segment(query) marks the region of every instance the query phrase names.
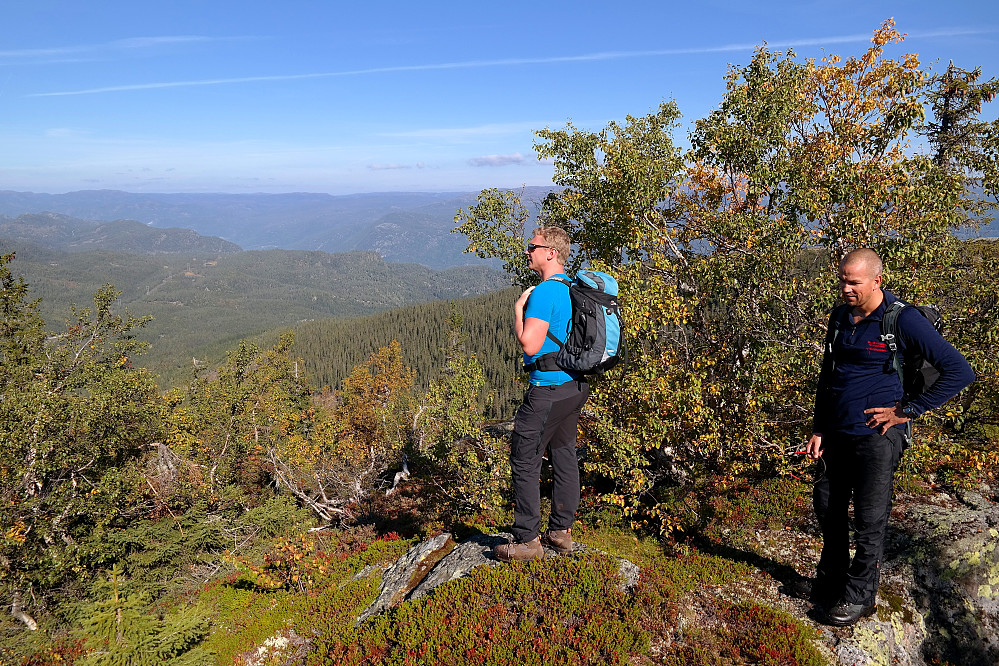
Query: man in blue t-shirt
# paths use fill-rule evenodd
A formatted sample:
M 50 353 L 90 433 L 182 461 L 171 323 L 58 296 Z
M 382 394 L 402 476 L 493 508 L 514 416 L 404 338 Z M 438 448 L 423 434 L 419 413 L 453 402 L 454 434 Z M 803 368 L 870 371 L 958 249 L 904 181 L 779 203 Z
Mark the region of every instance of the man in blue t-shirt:
M 806 445 L 807 456 L 825 461 L 825 472 L 813 488 L 813 503 L 823 534 L 823 546 L 814 582 L 802 584 L 800 592 L 825 608 L 828 623 L 846 627 L 873 613 L 892 497 L 893 478 L 904 448 L 904 432 L 907 422 L 951 399 L 976 378 L 964 357 L 913 307 L 904 308 L 897 319 L 897 336 L 901 351 L 915 349 L 940 372 L 940 377 L 927 391 L 907 402 L 887 344 L 880 334 L 884 311 L 898 298 L 882 288 L 882 262 L 875 251 L 865 248 L 849 252 L 839 265 L 840 291 L 846 305 L 838 322 L 830 318 L 829 326 L 840 329 L 824 359 L 818 383 L 812 433 Z M 849 507 L 853 500 L 855 556 L 850 557 Z
M 580 492 L 576 440 L 579 415 L 590 389 L 584 379 L 557 369 L 544 371 L 536 368 L 530 371 L 530 385 L 516 414 L 511 444 L 511 466 L 514 501 L 513 542 L 496 546 L 495 554 L 500 561 L 532 560 L 543 556 L 543 544 L 565 554 L 572 550 L 571 527 L 579 504 Z M 526 250 L 528 267 L 542 278 L 540 285 L 526 289 L 514 304 L 515 334 L 523 350 L 525 365 L 529 365 L 544 355 L 558 350 L 558 345 L 548 337 L 549 331 L 564 344 L 571 319 L 571 303 L 567 286 L 559 278 L 569 280 L 563 271 L 572 245 L 567 233 L 559 227 L 542 227 L 535 230 Z M 540 477 L 543 457 L 547 447 L 553 471 L 552 509 L 547 532 L 541 535 Z

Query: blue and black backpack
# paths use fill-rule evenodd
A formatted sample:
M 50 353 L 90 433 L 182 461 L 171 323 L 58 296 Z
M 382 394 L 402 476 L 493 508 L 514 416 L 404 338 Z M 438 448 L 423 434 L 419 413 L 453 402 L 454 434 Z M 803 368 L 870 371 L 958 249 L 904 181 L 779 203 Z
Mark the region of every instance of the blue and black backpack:
M 568 286 L 572 307 L 572 316 L 567 328 L 566 340 L 564 344 L 549 330 L 546 336 L 558 344 L 560 351 L 547 353 L 524 367 L 527 372 L 534 370 L 545 371 L 563 370 L 574 374 L 601 374 L 616 366 L 626 352 L 617 282 L 611 275 L 598 271 L 584 270 L 578 272 L 575 279 L 571 281 L 556 277 L 551 279 L 557 280 Z

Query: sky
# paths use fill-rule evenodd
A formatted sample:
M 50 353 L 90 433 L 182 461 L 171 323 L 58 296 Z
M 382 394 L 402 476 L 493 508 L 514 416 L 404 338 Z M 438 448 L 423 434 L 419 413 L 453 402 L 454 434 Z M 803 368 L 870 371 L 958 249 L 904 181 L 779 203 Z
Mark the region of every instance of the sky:
M 551 184 L 552 166 L 536 159 L 534 130 L 566 126 L 597 132 L 609 122 L 654 112 L 662 101 L 676 100 L 685 122 L 674 138 L 683 146 L 692 122 L 718 107 L 728 66 L 748 64 L 754 49 L 765 42 L 771 50 L 793 49 L 800 59 L 862 55 L 878 25 L 892 17 L 907 40 L 886 50 L 893 58 L 912 51 L 938 72 L 951 60 L 964 69 L 981 67 L 985 77 L 999 76 L 999 4 L 995 0 L 822 2 L 695 0 L 690 2 L 634 1 L 379 2 L 224 0 L 119 1 L 115 0 L 3 0 L 0 46 L 0 189 L 55 193 L 103 188 L 137 192 L 321 192 L 335 194 L 393 191 L 461 192 Z M 983 116 L 995 119 L 998 110 L 988 106 Z

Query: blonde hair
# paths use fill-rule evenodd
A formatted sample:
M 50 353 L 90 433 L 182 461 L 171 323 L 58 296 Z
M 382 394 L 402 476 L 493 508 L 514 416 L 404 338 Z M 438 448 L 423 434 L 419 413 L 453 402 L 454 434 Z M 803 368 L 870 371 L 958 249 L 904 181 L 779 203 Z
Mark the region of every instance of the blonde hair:
M 564 265 L 567 261 L 571 250 L 571 242 L 568 234 L 563 228 L 552 226 L 537 227 L 533 232 L 532 236 L 541 236 L 549 246 L 557 251 L 559 263 Z

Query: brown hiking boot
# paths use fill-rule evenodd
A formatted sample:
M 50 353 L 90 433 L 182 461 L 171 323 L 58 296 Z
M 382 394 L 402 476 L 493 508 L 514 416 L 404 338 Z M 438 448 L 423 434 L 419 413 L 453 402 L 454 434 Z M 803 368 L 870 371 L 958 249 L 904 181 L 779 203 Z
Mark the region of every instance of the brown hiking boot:
M 521 543 L 509 543 L 501 544 L 495 547 L 494 553 L 497 559 L 505 562 L 514 561 L 528 561 L 541 558 L 545 555 L 538 536 L 533 540 Z
M 549 547 L 559 553 L 570 553 L 573 549 L 573 542 L 571 536 L 571 528 L 564 530 L 550 530 L 541 535 L 541 541 L 544 545 Z

